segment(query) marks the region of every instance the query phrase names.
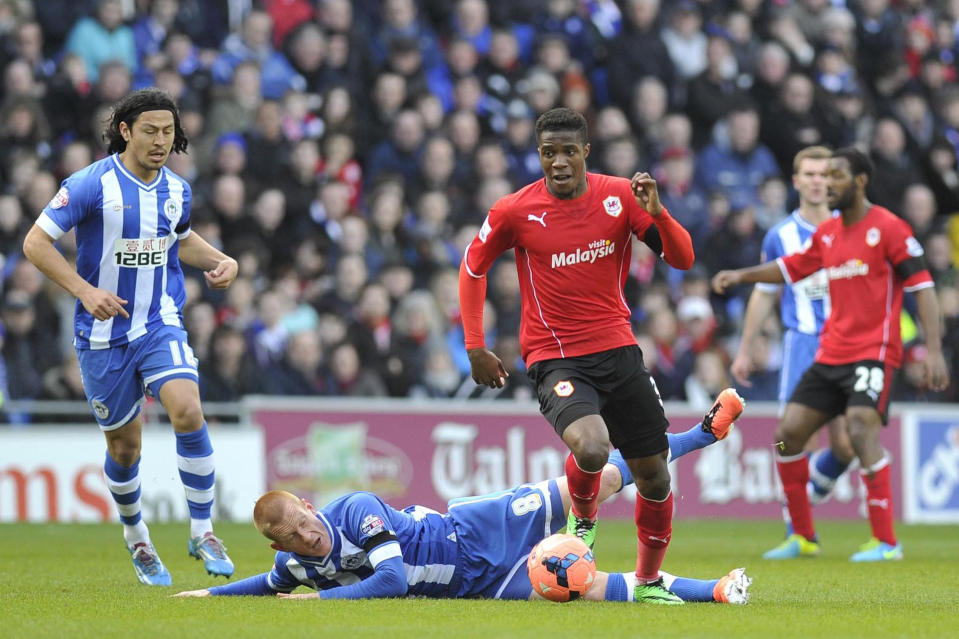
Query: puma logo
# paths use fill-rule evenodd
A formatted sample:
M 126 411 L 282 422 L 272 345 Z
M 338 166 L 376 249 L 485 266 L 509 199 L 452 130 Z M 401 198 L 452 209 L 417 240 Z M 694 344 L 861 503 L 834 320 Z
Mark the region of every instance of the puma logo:
M 867 501 L 867 505 L 871 506 L 875 506 L 884 509 L 888 509 L 888 499 L 878 499 L 872 498 Z
M 545 210 L 542 215 L 538 216 L 532 214 L 528 214 L 528 221 L 534 221 L 539 222 L 545 229 L 546 227 L 545 220 L 545 216 L 548 214 Z
M 669 536 L 663 537 L 657 537 L 652 535 L 648 535 L 648 540 L 653 541 L 660 542 L 664 544 L 668 544 L 669 542 Z

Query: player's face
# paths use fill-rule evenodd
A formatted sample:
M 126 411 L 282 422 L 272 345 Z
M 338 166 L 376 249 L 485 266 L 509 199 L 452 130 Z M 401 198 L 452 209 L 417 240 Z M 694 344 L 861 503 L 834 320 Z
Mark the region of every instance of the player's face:
M 127 127 L 125 123 L 120 123 L 120 131 L 127 143 L 127 147 L 123 154 L 133 161 L 143 174 L 152 175 L 163 166 L 172 149 L 175 135 L 174 118 L 172 112 L 165 110 L 144 111 L 134 122 L 132 128 Z
M 827 187 L 827 174 L 829 166 L 829 159 L 816 159 L 806 158 L 801 161 L 797 171 L 793 176 L 793 182 L 802 202 L 812 205 L 819 205 L 826 201 Z
M 286 510 L 283 521 L 274 528 L 276 540 L 275 548 L 306 556 L 322 557 L 328 555 L 332 548 L 331 540 L 326 527 L 322 521 L 316 517 L 316 511 L 310 503 L 303 501 L 298 504 L 290 503 Z
M 545 131 L 539 136 L 538 147 L 541 164 L 549 192 L 558 198 L 567 199 L 575 198 L 585 193 L 587 186 L 585 161 L 591 146 L 583 141 L 576 131 Z
M 827 199 L 829 208 L 842 210 L 852 207 L 855 203 L 857 195 L 856 183 L 849 164 L 845 158 L 833 158 L 829 162 L 827 185 Z

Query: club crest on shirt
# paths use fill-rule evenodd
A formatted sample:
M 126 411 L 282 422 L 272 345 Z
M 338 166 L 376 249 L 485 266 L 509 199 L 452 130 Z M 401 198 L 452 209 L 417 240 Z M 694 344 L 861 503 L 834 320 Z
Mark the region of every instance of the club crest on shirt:
M 110 412 L 108 407 L 101 401 L 97 399 L 92 399 L 91 404 L 92 408 L 96 416 L 101 420 L 106 420 L 109 416 Z
M 354 570 L 364 565 L 367 560 L 367 556 L 365 552 L 343 556 L 341 558 L 341 567 L 346 570 Z
M 361 522 L 361 533 L 365 536 L 375 536 L 375 535 L 386 531 L 386 526 L 382 518 L 375 514 L 370 514 Z
M 603 202 L 604 209 L 607 214 L 613 217 L 618 217 L 623 210 L 621 201 L 618 196 L 610 196 L 605 198 Z
M 49 206 L 52 209 L 59 209 L 66 205 L 69 201 L 69 194 L 68 189 L 64 186 L 62 186 L 50 201 Z
M 169 220 L 174 222 L 178 220 L 181 214 L 181 207 L 177 202 L 169 198 L 164 205 L 164 214 Z
M 574 391 L 574 387 L 572 383 L 568 380 L 562 380 L 557 383 L 553 388 L 553 390 L 557 396 L 562 397 L 567 397 L 571 395 Z
M 866 244 L 871 247 L 875 247 L 879 243 L 880 239 L 880 230 L 876 227 L 872 227 L 867 230 L 866 237 Z

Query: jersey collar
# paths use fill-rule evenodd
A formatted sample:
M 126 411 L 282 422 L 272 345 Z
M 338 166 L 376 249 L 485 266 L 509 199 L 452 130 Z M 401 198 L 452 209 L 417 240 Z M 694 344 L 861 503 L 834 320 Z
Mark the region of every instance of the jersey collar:
M 141 179 L 129 172 L 119 158 L 119 153 L 115 153 L 112 157 L 115 165 L 121 173 L 122 173 L 129 179 L 137 184 L 141 188 L 145 190 L 153 190 L 160 182 L 164 174 L 165 167 L 161 167 L 155 179 L 149 184 L 144 183 Z

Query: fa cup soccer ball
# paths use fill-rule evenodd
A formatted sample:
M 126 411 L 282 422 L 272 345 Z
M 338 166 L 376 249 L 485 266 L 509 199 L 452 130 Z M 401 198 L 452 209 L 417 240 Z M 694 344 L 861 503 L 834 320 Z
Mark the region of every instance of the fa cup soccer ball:
M 558 602 L 571 601 L 583 595 L 593 583 L 596 573 L 596 566 L 592 551 L 580 538 L 567 534 L 555 534 L 538 543 L 530 553 L 527 563 L 528 574 L 534 591 L 546 599 Z

